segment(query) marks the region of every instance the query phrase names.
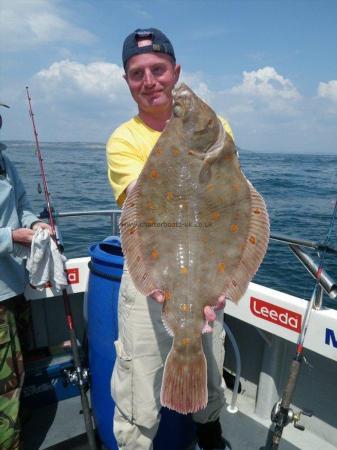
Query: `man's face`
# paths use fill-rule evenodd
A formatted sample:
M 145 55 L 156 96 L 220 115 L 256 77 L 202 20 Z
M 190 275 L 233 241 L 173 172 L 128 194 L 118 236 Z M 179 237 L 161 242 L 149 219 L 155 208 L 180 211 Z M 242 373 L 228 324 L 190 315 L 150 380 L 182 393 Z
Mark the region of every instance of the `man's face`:
M 172 108 L 172 90 L 179 77 L 180 70 L 180 66 L 174 64 L 169 56 L 161 53 L 146 53 L 131 57 L 127 64 L 125 79 L 129 87 L 130 91 L 140 110 L 149 113 L 155 113 Z

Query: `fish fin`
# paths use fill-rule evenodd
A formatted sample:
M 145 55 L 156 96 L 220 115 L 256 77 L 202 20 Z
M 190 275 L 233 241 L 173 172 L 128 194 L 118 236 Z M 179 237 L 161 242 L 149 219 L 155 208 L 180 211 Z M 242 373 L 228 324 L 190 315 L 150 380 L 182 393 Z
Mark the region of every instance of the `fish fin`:
M 207 378 L 207 372 L 206 359 L 203 351 L 200 336 L 200 350 L 186 355 L 176 350 L 175 347 L 176 336 L 172 348 L 168 356 L 165 364 L 161 392 L 161 404 L 166 407 L 182 414 L 194 413 L 206 407 L 208 401 Z
M 138 234 L 138 229 L 139 219 L 137 209 L 137 199 L 139 195 L 139 187 L 136 183 L 136 185 L 127 197 L 122 212 L 120 220 L 120 224 L 122 248 L 131 277 L 136 287 L 142 294 L 147 295 L 151 292 L 159 289 L 158 284 L 150 276 L 143 256 L 145 252 L 143 250 L 141 246 L 141 241 Z
M 165 311 L 165 304 L 164 304 L 162 312 L 162 320 L 164 327 L 170 336 L 174 337 L 174 333 L 172 329 L 169 324 L 166 312 Z
M 210 181 L 211 177 L 211 166 L 209 162 L 205 161 L 204 161 L 200 170 L 199 177 L 199 183 L 204 184 L 208 183 Z
M 251 183 L 247 180 L 249 185 L 251 197 L 251 219 L 244 251 L 242 255 L 241 260 L 229 285 L 224 289 L 226 296 L 230 298 L 233 302 L 237 303 L 244 294 L 248 287 L 250 281 L 257 271 L 263 259 L 268 247 L 270 227 L 266 205 L 262 197 L 255 189 Z

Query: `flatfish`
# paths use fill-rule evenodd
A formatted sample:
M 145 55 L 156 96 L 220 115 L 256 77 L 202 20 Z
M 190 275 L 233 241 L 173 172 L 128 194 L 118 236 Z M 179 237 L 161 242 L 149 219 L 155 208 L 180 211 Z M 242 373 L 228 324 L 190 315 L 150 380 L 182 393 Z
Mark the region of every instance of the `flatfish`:
M 215 306 L 221 295 L 237 303 L 245 292 L 251 279 L 257 270 L 265 254 L 269 238 L 269 219 L 264 201 L 241 171 L 234 142 L 212 109 L 198 97 L 183 83 L 174 92 L 173 115 L 151 152 L 134 188 L 128 196 L 121 217 L 121 232 L 122 246 L 130 273 L 136 287 L 141 293 L 148 295 L 159 289 L 164 293 L 163 324 L 173 337 L 173 344 L 165 364 L 161 392 L 161 404 L 182 413 L 195 412 L 207 406 L 207 367 L 201 337 L 205 322 L 203 310 L 206 305 Z

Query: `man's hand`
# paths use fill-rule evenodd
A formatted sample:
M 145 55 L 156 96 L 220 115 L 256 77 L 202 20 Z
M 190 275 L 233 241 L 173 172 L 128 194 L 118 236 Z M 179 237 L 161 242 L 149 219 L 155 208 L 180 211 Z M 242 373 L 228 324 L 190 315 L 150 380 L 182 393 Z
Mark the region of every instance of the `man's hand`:
M 38 228 L 45 229 L 47 229 L 48 233 L 52 236 L 52 229 L 50 225 L 43 222 L 36 222 L 32 227 L 32 229 L 26 228 L 20 228 L 13 230 L 12 231 L 12 238 L 13 242 L 26 246 L 30 246 L 33 239 L 35 233 Z
M 221 295 L 218 299 L 217 304 L 213 307 L 212 307 L 208 305 L 204 307 L 205 324 L 204 325 L 202 332 L 205 333 L 211 333 L 214 329 L 210 326 L 210 322 L 213 322 L 216 318 L 216 311 L 218 311 L 225 308 L 226 299 L 225 295 Z
M 159 290 L 155 290 L 148 295 L 154 300 L 159 303 L 164 303 L 165 298 L 164 293 L 164 292 L 158 289 Z
M 12 238 L 13 242 L 26 246 L 30 246 L 34 235 L 35 233 L 32 229 L 24 228 L 19 228 L 12 231 Z
M 222 294 L 218 299 L 217 304 L 213 307 L 208 305 L 204 307 L 204 311 L 205 323 L 203 329 L 203 333 L 209 333 L 213 331 L 212 327 L 210 326 L 210 322 L 213 322 L 216 318 L 216 311 L 224 309 L 226 301 L 226 297 Z M 163 290 L 156 290 L 149 294 L 151 298 L 159 303 L 164 303 L 165 298 Z

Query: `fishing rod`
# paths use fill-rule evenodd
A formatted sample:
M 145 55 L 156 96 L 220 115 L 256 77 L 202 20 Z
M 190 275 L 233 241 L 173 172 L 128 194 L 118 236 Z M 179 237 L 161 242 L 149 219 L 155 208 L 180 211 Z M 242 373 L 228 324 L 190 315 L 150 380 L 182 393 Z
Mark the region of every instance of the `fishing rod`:
M 274 428 L 271 434 L 271 440 L 269 450 L 277 450 L 281 439 L 284 427 L 293 422 L 294 427 L 302 431 L 306 428 L 299 423 L 302 415 L 312 416 L 312 412 L 308 411 L 298 411 L 296 414 L 290 407 L 291 402 L 302 362 L 304 358 L 303 352 L 304 346 L 304 342 L 308 327 L 313 306 L 320 289 L 320 280 L 323 270 L 326 253 L 326 248 L 330 240 L 337 212 L 337 201 L 336 199 L 329 227 L 324 243 L 324 250 L 320 255 L 318 269 L 315 275 L 316 280 L 312 294 L 307 306 L 301 330 L 298 338 L 295 357 L 293 359 L 290 368 L 287 382 L 283 392 L 282 398 L 275 404 L 271 413 L 271 419 L 274 424 Z
M 67 374 L 70 382 L 78 387 L 80 391 L 81 401 L 85 425 L 89 446 L 91 450 L 97 450 L 96 443 L 90 408 L 87 396 L 88 384 L 88 370 L 82 367 L 72 313 L 71 311 L 69 297 L 66 289 L 63 287 L 62 292 L 67 325 L 71 343 L 71 347 L 73 355 L 74 369 L 73 371 Z M 50 193 L 48 188 L 46 174 L 44 166 L 44 161 L 41 152 L 31 103 L 31 99 L 28 87 L 26 87 L 27 95 L 29 106 L 29 113 L 32 121 L 33 131 L 35 139 L 36 153 L 39 163 L 47 209 L 49 221 L 55 240 L 58 250 L 63 254 L 63 248 L 58 237 L 56 222 L 54 218 L 54 210 L 51 203 Z

